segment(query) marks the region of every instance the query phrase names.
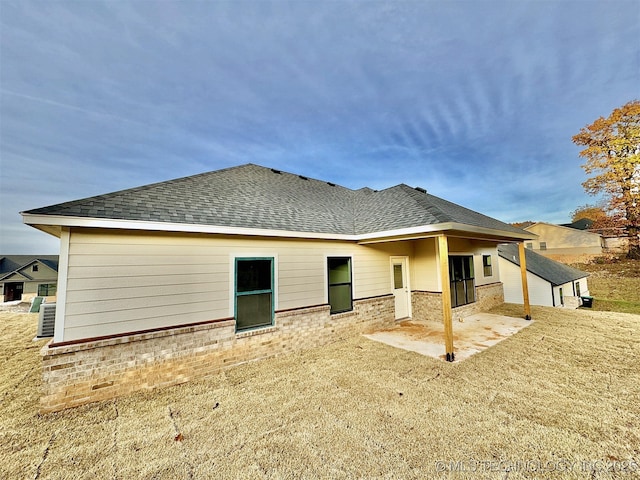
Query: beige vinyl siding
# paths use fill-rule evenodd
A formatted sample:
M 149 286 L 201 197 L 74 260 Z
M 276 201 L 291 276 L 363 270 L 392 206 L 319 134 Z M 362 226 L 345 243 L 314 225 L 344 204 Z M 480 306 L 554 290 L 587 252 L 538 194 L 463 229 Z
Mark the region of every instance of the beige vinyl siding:
M 203 248 L 195 239 L 160 236 L 93 233 L 73 231 L 70 238 L 65 317 L 64 341 L 191 323 L 228 317 L 228 255 L 218 248 Z
M 500 281 L 498 255 L 496 245 L 487 242 L 475 241 L 465 239 L 449 238 L 449 255 L 469 255 L 473 256 L 474 270 L 474 280 L 476 286 L 480 286 L 495 283 Z M 492 263 L 493 271 L 491 276 L 485 277 L 483 273 L 483 266 L 482 259 L 483 255 L 490 255 L 492 258 Z
M 479 247 L 474 250 L 474 260 L 475 278 L 476 286 L 486 285 L 494 283 L 500 282 L 500 272 L 497 249 L 494 245 L 493 247 Z M 492 275 L 490 276 L 484 276 L 483 256 L 487 255 L 491 257 Z
M 354 258 L 354 265 L 353 269 L 354 275 L 354 298 L 359 299 L 388 294 L 392 292 L 391 283 L 391 268 L 390 257 L 395 256 L 411 256 L 413 252 L 413 243 L 404 241 L 406 242 L 396 242 L 388 244 L 378 244 L 359 246 Z
M 415 241 L 414 253 L 415 253 L 413 261 L 410 267 L 412 290 L 435 292 L 441 292 L 438 260 L 437 259 L 437 239 L 433 238 Z
M 237 257 L 273 257 L 275 261 L 275 309 L 283 310 L 327 303 L 326 260 L 327 256 L 349 256 L 353 258 L 353 298 L 366 298 L 391 293 L 389 255 L 410 255 L 412 247 L 410 242 L 398 242 L 394 245 L 376 246 L 361 246 L 354 243 L 325 241 L 227 237 L 203 235 L 91 230 L 73 230 L 70 237 L 63 341 L 68 341 L 233 317 L 233 259 Z
M 486 285 L 500 281 L 500 276 L 496 246 L 486 242 L 473 241 L 465 239 L 448 238 L 449 255 L 470 255 L 474 257 L 474 269 L 476 286 Z M 413 241 L 413 255 L 410 267 L 412 289 L 418 291 L 441 292 L 439 265 L 437 257 L 437 240 L 433 238 Z M 493 276 L 483 277 L 482 255 L 492 255 Z

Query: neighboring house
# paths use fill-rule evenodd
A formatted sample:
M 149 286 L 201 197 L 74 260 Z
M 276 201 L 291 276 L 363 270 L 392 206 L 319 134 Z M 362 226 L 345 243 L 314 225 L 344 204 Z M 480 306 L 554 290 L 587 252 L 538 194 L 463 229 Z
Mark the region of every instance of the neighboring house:
M 24 222 L 60 238 L 60 271 L 54 338 L 42 351 L 45 390 L 40 409 L 51 411 L 142 389 L 179 383 L 241 363 L 323 344 L 359 332 L 393 324 L 396 319 L 410 318 L 444 322 L 446 359 L 454 360 L 453 319 L 504 302 L 498 265 L 497 244 L 528 241 L 536 236 L 517 228 L 403 184 L 379 191 L 366 188 L 353 190 L 330 183 L 250 164 L 23 212 Z
M 56 295 L 58 268 L 58 255 L 6 255 L 0 257 L 0 287 L 3 302 L 20 301 L 28 301 L 37 296 L 46 297 L 46 301 L 55 301 Z
M 580 219 L 568 224 L 561 224 L 560 226 L 568 227 L 571 228 L 579 230 L 589 230 L 592 226 L 594 222 L 593 220 L 586 218 L 582 218 Z
M 589 274 L 540 255 L 530 250 L 526 250 L 526 257 L 527 279 L 530 304 L 545 306 L 564 306 L 576 308 L 580 305 L 580 297 L 589 295 L 587 279 Z M 520 263 L 517 244 L 507 244 L 498 246 L 500 272 L 504 288 L 505 302 L 523 304 L 523 294 L 521 286 L 521 276 Z
M 598 234 L 569 227 L 540 222 L 524 227 L 524 230 L 537 235 L 537 239 L 526 242 L 526 248 L 538 251 L 543 255 L 579 255 L 583 254 L 598 255 L 603 254 L 603 242 L 602 237 Z

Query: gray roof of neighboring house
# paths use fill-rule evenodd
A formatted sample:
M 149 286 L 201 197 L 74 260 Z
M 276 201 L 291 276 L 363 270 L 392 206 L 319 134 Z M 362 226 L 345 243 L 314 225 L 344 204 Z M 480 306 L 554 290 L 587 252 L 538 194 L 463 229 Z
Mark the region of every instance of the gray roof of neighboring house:
M 17 271 L 35 261 L 39 261 L 53 270 L 58 272 L 59 256 L 57 255 L 0 255 L 0 278 Z
M 23 213 L 30 214 L 208 225 L 336 234 L 362 234 L 450 222 L 487 228 L 521 235 L 527 233 L 520 229 L 403 184 L 379 191 L 366 188 L 353 190 L 327 182 L 250 164 L 225 169 L 31 210 Z
M 594 221 L 590 219 L 586 218 L 582 218 L 572 223 L 566 224 L 561 224 L 560 226 L 568 227 L 571 228 L 579 230 L 588 230 L 593 225 Z
M 573 268 L 538 254 L 529 249 L 525 249 L 525 258 L 528 271 L 549 282 L 555 286 L 560 285 L 580 279 L 589 276 L 589 273 Z M 498 246 L 498 252 L 501 257 L 519 266 L 520 265 L 518 247 L 516 244 L 502 244 Z

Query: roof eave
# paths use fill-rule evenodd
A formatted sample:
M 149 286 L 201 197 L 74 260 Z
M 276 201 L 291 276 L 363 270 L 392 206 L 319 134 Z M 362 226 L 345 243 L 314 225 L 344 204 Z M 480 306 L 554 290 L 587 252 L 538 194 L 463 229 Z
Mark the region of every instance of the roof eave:
M 375 243 L 391 241 L 410 240 L 433 237 L 444 234 L 445 235 L 498 242 L 502 243 L 513 242 L 518 242 L 535 239 L 538 236 L 529 232 L 514 232 L 475 226 L 453 222 L 445 222 L 436 224 L 411 227 L 403 229 L 369 233 L 370 234 L 359 235 L 359 243 L 363 244 L 368 243 Z
M 60 229 L 73 227 L 175 232 L 274 237 L 355 241 L 363 244 L 428 238 L 442 234 L 499 242 L 514 242 L 537 238 L 537 235 L 527 232 L 513 232 L 474 226 L 451 222 L 418 226 L 364 234 L 344 234 L 266 229 L 212 225 L 160 222 L 133 220 L 34 214 L 23 212 L 23 223 L 59 237 Z
M 128 230 L 154 231 L 232 235 L 275 237 L 287 237 L 311 239 L 344 240 L 356 240 L 353 235 L 316 232 L 294 231 L 212 225 L 164 222 L 118 219 L 111 219 L 87 217 L 43 215 L 22 213 L 24 223 L 33 227 L 49 233 L 65 228 L 94 228 Z

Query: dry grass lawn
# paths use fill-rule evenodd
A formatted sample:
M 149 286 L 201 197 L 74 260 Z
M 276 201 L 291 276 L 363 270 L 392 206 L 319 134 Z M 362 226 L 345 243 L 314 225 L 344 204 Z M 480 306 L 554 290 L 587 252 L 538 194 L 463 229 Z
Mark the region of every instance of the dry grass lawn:
M 602 311 L 615 311 L 629 313 L 640 314 L 640 261 L 627 259 L 623 257 L 602 257 L 588 263 L 573 264 L 575 267 L 591 273 L 588 281 L 590 293 L 594 298 L 594 309 Z
M 0 313 L 3 328 L 0 433 L 0 478 L 14 479 L 347 478 L 638 478 L 640 474 L 640 316 L 584 310 L 533 308 L 534 323 L 503 342 L 468 359 L 452 364 L 398 349 L 358 336 L 326 347 L 236 367 L 202 381 L 43 416 L 37 414 L 40 376 L 38 350 L 44 342 L 32 342 L 37 319 L 34 314 Z M 521 307 L 505 305 L 492 313 L 519 315 Z

